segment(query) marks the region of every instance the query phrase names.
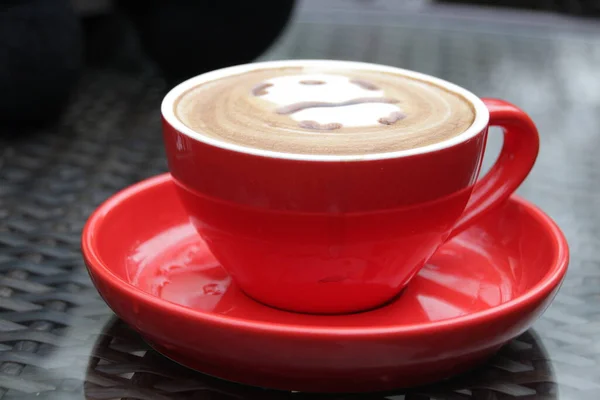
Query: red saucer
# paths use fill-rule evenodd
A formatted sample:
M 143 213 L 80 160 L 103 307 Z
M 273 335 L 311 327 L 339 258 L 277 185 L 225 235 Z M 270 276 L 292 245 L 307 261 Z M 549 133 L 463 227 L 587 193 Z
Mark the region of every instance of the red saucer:
M 156 349 L 171 359 L 207 374 L 246 384 L 279 389 L 318 392 L 346 392 L 386 390 L 421 384 L 445 378 L 473 367 L 497 350 L 509 340 L 524 332 L 552 301 L 567 269 L 568 247 L 561 231 L 544 213 L 524 200 L 514 197 L 502 208 L 442 247 L 402 294 L 387 306 L 364 313 L 335 316 L 296 314 L 267 307 L 245 296 L 210 254 L 190 223 L 178 200 L 170 175 L 166 174 L 139 183 L 115 195 L 95 211 L 85 227 L 82 239 L 83 252 L 91 276 L 99 292 L 115 313 L 141 333 Z

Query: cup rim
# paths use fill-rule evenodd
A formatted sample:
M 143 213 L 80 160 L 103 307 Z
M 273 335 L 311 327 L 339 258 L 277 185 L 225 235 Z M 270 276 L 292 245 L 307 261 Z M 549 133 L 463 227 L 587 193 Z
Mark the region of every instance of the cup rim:
M 237 65 L 219 69 L 201 74 L 179 83 L 166 94 L 161 104 L 161 112 L 164 120 L 174 129 L 193 140 L 212 146 L 227 150 L 256 156 L 279 159 L 305 161 L 318 161 L 322 162 L 331 161 L 367 161 L 406 157 L 438 151 L 449 148 L 464 142 L 476 136 L 486 128 L 489 122 L 489 112 L 483 101 L 470 91 L 448 81 L 425 74 L 396 67 L 364 62 L 322 59 L 294 59 L 292 60 L 282 60 L 266 61 Z M 389 152 L 347 155 L 303 154 L 266 150 L 244 146 L 210 137 L 194 131 L 177 118 L 174 111 L 175 101 L 185 92 L 195 86 L 209 81 L 258 69 L 300 66 L 315 67 L 338 67 L 343 68 L 366 69 L 403 75 L 439 86 L 464 98 L 471 104 L 475 111 L 475 117 L 473 122 L 465 131 L 458 135 L 440 142 L 425 146 L 404 150 Z

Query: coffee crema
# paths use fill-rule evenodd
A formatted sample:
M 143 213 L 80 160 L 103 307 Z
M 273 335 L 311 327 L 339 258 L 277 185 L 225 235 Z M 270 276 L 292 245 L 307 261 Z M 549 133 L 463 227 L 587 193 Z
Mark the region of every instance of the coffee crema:
M 444 141 L 465 132 L 474 121 L 475 111 L 471 103 L 460 95 L 434 84 L 397 73 L 339 67 L 325 67 L 303 66 L 299 63 L 297 67 L 277 67 L 252 70 L 202 83 L 184 92 L 174 103 L 174 114 L 189 128 L 202 135 L 223 141 L 251 148 L 294 154 L 339 155 L 355 155 L 381 153 L 412 149 Z

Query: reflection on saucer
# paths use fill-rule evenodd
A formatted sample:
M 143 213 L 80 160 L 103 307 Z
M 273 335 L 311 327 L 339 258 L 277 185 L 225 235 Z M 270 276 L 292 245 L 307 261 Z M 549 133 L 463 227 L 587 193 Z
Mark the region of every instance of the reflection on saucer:
M 483 311 L 514 299 L 520 295 L 519 289 L 525 276 L 515 276 L 509 253 L 492 245 L 484 246 L 463 235 L 444 245 L 411 282 L 398 298 L 386 306 L 362 313 L 339 316 L 327 321 L 335 326 L 360 327 L 388 324 L 395 326 L 424 323 L 454 318 Z M 206 245 L 189 224 L 174 226 L 137 245 L 127 265 L 127 274 L 131 283 L 144 291 L 162 299 L 197 310 L 248 320 L 297 324 L 308 326 L 323 326 L 323 317 L 313 315 L 290 313 L 268 307 L 254 301 L 245 295 L 216 260 Z
M 186 399 L 271 399 L 298 398 L 298 394 L 256 388 L 228 382 L 193 371 L 167 359 L 150 348 L 141 337 L 123 322 L 115 318 L 107 324 L 95 345 L 89 361 L 84 390 L 87 399 L 114 399 L 127 398 L 155 400 Z M 482 366 L 470 372 L 437 384 L 401 391 L 359 395 L 335 396 L 335 400 L 354 399 L 384 400 L 404 395 L 421 400 L 538 398 L 547 400 L 558 399 L 556 380 L 549 357 L 538 335 L 532 329 L 505 346 Z M 316 399 L 315 395 L 305 394 L 301 398 Z

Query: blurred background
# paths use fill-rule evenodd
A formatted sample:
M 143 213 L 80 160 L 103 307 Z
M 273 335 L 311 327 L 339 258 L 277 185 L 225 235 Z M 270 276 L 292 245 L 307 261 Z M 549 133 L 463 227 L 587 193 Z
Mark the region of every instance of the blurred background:
M 503 79 L 503 69 L 510 69 L 512 73 L 533 73 L 543 81 L 536 82 L 537 94 L 546 91 L 539 86 L 552 84 L 546 76 L 562 81 L 560 74 L 570 69 L 586 68 L 577 58 L 586 55 L 590 66 L 594 66 L 593 51 L 580 52 L 577 46 L 565 42 L 565 32 L 583 34 L 588 29 L 593 32 L 600 12 L 600 2 L 596 0 L 285 0 L 265 2 L 173 0 L 0 0 L 0 91 L 8 95 L 0 99 L 0 121 L 19 126 L 40 124 L 59 116 L 84 67 L 114 68 L 134 74 L 152 65 L 169 86 L 207 70 L 264 58 L 292 58 L 297 57 L 357 59 L 402 66 L 456 80 L 462 85 L 481 86 L 485 80 Z M 537 37 L 539 42 L 498 40 L 498 35 Z M 519 63 L 538 63 L 537 68 L 519 68 Z M 439 35 L 442 30 L 453 31 L 448 35 Z M 584 85 L 590 92 L 596 88 L 592 85 Z M 559 82 L 553 92 L 562 89 Z M 540 75 L 538 69 L 549 72 Z M 519 42 L 520 49 L 511 45 Z M 278 47 L 270 47 L 277 40 Z
M 600 239 L 600 24 L 600 0 L 281 0 L 275 1 L 175 0 L 0 0 L 0 289 L 0 399 L 37 399 L 40 392 L 49 399 L 81 398 L 84 386 L 95 394 L 85 398 L 173 398 L 163 389 L 161 397 L 155 397 L 152 378 L 135 379 L 136 374 L 149 368 L 134 352 L 144 345 L 130 332 L 120 348 L 102 340 L 91 350 L 98 337 L 114 337 L 103 328 L 111 317 L 90 283 L 79 255 L 79 235 L 85 219 L 103 199 L 129 184 L 166 170 L 160 130 L 160 101 L 167 90 L 182 79 L 219 67 L 265 59 L 316 58 L 360 60 L 402 67 L 441 77 L 471 90 L 480 97 L 498 97 L 517 104 L 529 113 L 539 128 L 542 142 L 537 164 L 519 193 L 535 203 L 557 221 L 569 240 L 572 256 L 570 271 L 554 304 L 534 327 L 535 335 L 512 346 L 508 356 L 495 360 L 478 380 L 467 380 L 448 392 L 438 389 L 406 399 L 599 399 L 600 395 L 600 255 L 596 252 Z M 485 166 L 489 166 L 502 143 L 500 132 L 492 131 Z M 230 398 L 221 391 L 204 389 L 214 397 L 185 392 L 192 398 Z M 24 341 L 5 333 L 19 328 Z M 87 319 L 85 325 L 71 322 L 74 317 Z M 51 340 L 38 331 L 55 333 Z M 543 347 L 543 353 L 529 351 Z

